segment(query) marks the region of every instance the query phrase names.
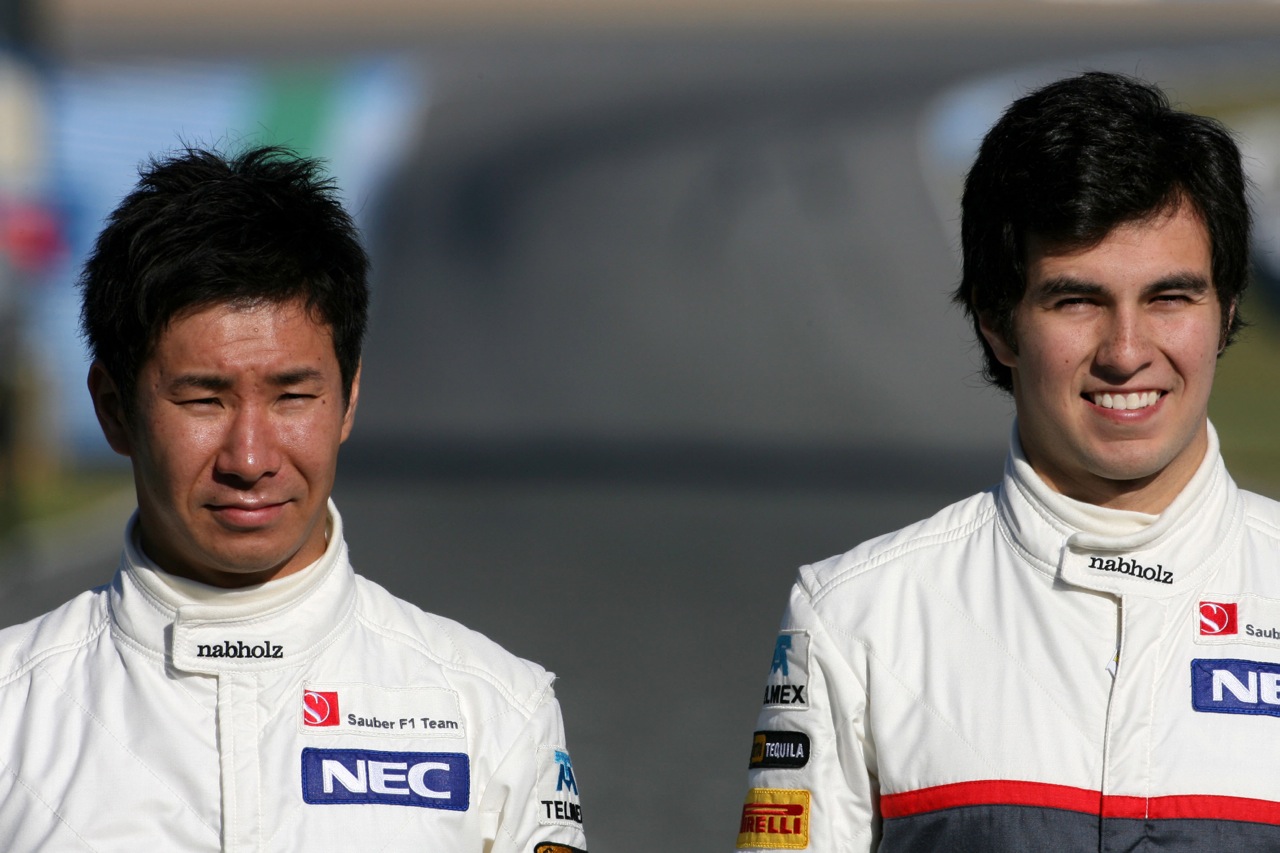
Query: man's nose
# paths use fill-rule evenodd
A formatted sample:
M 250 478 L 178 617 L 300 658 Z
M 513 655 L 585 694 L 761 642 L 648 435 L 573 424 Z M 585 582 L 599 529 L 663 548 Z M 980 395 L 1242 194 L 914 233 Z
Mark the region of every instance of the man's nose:
M 1121 380 L 1131 377 L 1151 363 L 1151 342 L 1149 330 L 1140 311 L 1135 309 L 1121 308 L 1112 314 L 1103 333 L 1095 358 L 1095 364 L 1106 377 Z
M 231 416 L 216 462 L 218 473 L 250 485 L 278 470 L 280 463 L 279 445 L 269 414 L 252 405 L 237 409 Z

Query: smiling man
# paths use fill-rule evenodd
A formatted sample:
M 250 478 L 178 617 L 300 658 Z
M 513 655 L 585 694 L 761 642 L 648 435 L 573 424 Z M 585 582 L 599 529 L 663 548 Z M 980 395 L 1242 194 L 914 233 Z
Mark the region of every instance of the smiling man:
M 1228 133 L 1213 120 L 1174 110 L 1159 90 L 1130 78 L 1091 72 L 1047 86 L 1015 102 L 986 136 L 966 183 L 962 205 L 963 278 L 956 297 L 973 321 L 989 381 L 1012 395 L 1017 411 L 1004 476 L 996 486 L 914 525 L 800 570 L 770 663 L 738 838 L 739 850 L 888 851 L 1179 851 L 1280 849 L 1280 718 L 1280 505 L 1237 488 L 1224 467 L 1207 411 L 1216 362 L 1240 325 L 1238 305 L 1247 281 L 1249 215 L 1238 149 Z
M 107 222 L 82 277 L 84 332 L 93 357 L 87 383 L 107 442 L 132 463 L 138 508 L 125 533 L 123 557 L 113 581 L 32 622 L 0 632 L 0 845 L 6 851 L 269 851 L 340 850 L 568 853 L 584 849 L 581 807 L 550 674 L 450 620 L 424 613 L 352 572 L 332 491 L 340 446 L 351 433 L 359 397 L 361 344 L 368 314 L 367 260 L 353 225 L 317 162 L 261 147 L 233 157 L 192 149 L 152 164 Z

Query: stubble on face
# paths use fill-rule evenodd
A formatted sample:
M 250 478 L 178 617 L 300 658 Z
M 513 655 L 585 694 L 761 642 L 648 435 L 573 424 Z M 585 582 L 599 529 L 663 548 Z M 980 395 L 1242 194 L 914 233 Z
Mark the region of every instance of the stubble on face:
M 297 303 L 248 306 L 220 305 L 179 316 L 167 327 L 141 371 L 137 388 L 136 424 L 130 429 L 130 450 L 139 502 L 139 524 L 143 551 L 162 568 L 174 574 L 218 586 L 235 587 L 256 584 L 301 570 L 324 552 L 328 498 L 334 481 L 338 448 L 350 433 L 358 391 L 358 376 L 347 404 L 329 330 Z
M 1056 491 L 1093 504 L 1155 513 L 1164 509 L 1193 476 L 1207 449 L 1207 408 L 1221 337 L 1221 309 L 1212 282 L 1210 241 L 1205 226 L 1193 208 L 1184 203 L 1169 212 L 1118 226 L 1095 246 L 1067 249 L 1032 240 L 1028 248 L 1027 288 L 1013 315 L 1016 350 L 983 327 L 1000 361 L 1011 368 L 1021 443 L 1034 469 Z

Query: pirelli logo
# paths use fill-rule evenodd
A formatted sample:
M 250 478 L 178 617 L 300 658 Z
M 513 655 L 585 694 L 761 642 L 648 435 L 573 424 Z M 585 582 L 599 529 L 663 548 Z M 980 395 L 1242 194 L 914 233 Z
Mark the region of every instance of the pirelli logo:
M 737 849 L 761 848 L 784 849 L 803 849 L 808 847 L 809 841 L 810 807 L 810 792 L 806 790 L 753 788 L 749 791 L 744 804 L 737 844 Z

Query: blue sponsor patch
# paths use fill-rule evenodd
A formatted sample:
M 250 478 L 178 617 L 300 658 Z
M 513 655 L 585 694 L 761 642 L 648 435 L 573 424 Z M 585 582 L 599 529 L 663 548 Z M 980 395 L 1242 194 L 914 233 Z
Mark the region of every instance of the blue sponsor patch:
M 301 757 L 303 800 L 311 804 L 381 804 L 464 811 L 468 808 L 470 790 L 469 757 L 461 753 L 392 752 L 364 750 L 304 748 Z
M 1193 709 L 1202 712 L 1247 714 L 1280 716 L 1280 664 L 1234 659 L 1194 659 L 1191 663 Z

